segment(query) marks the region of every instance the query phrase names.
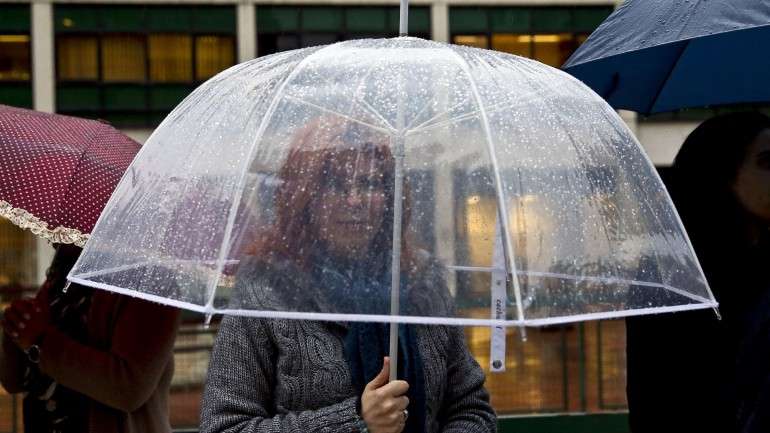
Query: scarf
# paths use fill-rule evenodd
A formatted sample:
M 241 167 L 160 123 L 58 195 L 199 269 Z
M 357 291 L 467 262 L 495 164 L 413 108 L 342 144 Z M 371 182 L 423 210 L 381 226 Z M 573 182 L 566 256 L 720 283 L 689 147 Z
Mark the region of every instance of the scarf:
M 364 314 L 382 314 L 390 304 L 390 272 L 384 272 L 376 277 L 371 277 L 371 267 L 366 264 L 367 260 L 355 261 L 336 260 L 328 255 L 315 256 L 314 275 L 330 298 L 335 300 L 340 312 Z M 382 370 L 383 358 L 389 353 L 389 324 L 360 322 L 350 322 L 344 344 L 345 357 L 351 374 L 352 385 L 359 396 L 363 393 L 365 386 Z M 425 431 L 425 386 L 423 366 L 418 347 L 415 326 L 401 323 L 398 327 L 399 347 L 398 360 L 391 360 L 391 366 L 398 369 L 397 376 L 399 380 L 404 380 L 410 385 L 407 395 L 409 399 L 409 416 L 403 431 L 407 433 L 421 433 Z M 402 278 L 401 290 L 406 287 L 406 278 Z M 405 295 L 399 298 L 405 300 Z

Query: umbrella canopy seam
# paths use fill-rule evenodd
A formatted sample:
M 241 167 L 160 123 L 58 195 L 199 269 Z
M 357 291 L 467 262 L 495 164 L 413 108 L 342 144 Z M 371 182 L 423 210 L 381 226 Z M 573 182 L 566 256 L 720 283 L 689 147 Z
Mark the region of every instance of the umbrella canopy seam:
M 110 126 L 100 122 L 97 122 L 100 126 L 99 130 L 94 131 L 93 135 L 89 138 L 87 146 L 84 146 L 80 154 L 76 163 L 72 168 L 71 173 L 79 173 L 84 162 L 92 147 L 98 144 L 97 138 L 106 135 L 110 132 Z M 68 177 L 67 187 L 65 191 L 69 193 L 76 181 L 76 176 L 73 175 Z M 62 203 L 57 203 L 57 207 L 58 211 L 57 220 L 61 220 L 63 209 Z M 65 194 L 59 198 L 63 201 L 65 198 Z M 82 247 L 84 245 L 77 245 Z
M 584 59 L 573 63 L 571 56 L 560 69 L 567 71 L 572 68 L 588 63 L 600 60 L 612 59 L 616 57 L 621 57 L 628 54 L 628 52 L 640 52 L 651 49 L 663 47 L 674 44 L 686 42 L 688 43 L 693 40 L 703 38 L 704 36 L 695 35 L 686 38 L 669 41 L 655 45 L 645 46 L 645 47 L 633 50 L 621 52 L 608 56 L 601 56 Z M 710 34 L 706 37 L 713 37 L 750 30 L 754 30 L 763 28 L 770 27 L 770 24 L 744 28 L 720 32 Z M 590 38 L 584 42 L 584 44 L 589 43 Z
M 523 309 L 521 292 L 518 279 L 513 246 L 511 243 L 510 227 L 503 192 L 503 185 L 501 177 L 495 148 L 489 127 L 489 122 L 479 91 L 471 73 L 470 66 L 466 60 L 452 48 L 445 48 L 456 60 L 460 68 L 467 77 L 474 99 L 478 107 L 483 129 L 486 137 L 488 151 L 494 172 L 496 194 L 498 203 L 498 217 L 501 221 L 503 241 L 503 250 L 510 268 L 509 270 L 511 274 L 518 318 L 522 323 L 525 319 Z
M 247 157 L 243 161 L 243 166 L 238 184 L 240 188 L 236 189 L 235 196 L 229 211 L 224 234 L 218 258 L 217 273 L 208 288 L 208 300 L 206 306 L 209 309 L 213 303 L 216 290 L 224 263 L 225 257 L 231 246 L 231 241 L 230 237 L 232 232 L 237 212 L 237 208 L 240 203 L 241 197 L 246 180 L 246 173 L 248 170 L 248 165 L 256 151 L 259 143 L 262 139 L 269 123 L 279 103 L 283 98 L 282 92 L 286 87 L 306 64 L 316 55 L 320 52 L 339 45 L 339 43 L 322 47 L 299 61 L 291 72 L 280 85 L 273 96 L 258 129 L 249 153 Z

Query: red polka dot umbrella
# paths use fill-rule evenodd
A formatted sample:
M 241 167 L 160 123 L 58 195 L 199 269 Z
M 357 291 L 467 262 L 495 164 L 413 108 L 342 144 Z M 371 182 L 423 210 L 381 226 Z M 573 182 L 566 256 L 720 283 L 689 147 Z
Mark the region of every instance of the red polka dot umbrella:
M 54 243 L 68 243 L 83 246 L 112 192 L 141 146 L 109 125 L 96 121 L 39 112 L 0 105 L 0 214 L 18 226 Z

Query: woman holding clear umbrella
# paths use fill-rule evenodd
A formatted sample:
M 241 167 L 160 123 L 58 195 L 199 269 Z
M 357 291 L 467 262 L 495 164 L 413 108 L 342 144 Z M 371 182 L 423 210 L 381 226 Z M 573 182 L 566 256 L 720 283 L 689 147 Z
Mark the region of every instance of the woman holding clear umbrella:
M 708 311 L 628 319 L 628 394 L 631 428 L 635 433 L 665 431 L 770 432 L 770 280 L 767 270 L 770 259 L 770 118 L 758 113 L 735 113 L 709 119 L 690 134 L 676 158 L 669 189 L 719 304 L 722 321 Z
M 387 353 L 387 325 L 355 322 L 321 322 L 227 316 L 223 319 L 211 359 L 202 408 L 202 431 L 287 432 L 301 431 L 440 432 L 495 432 L 496 418 L 483 385 L 485 376 L 465 345 L 461 327 L 400 325 L 398 370 L 400 380 L 388 382 L 389 369 L 396 363 L 382 357 Z M 249 255 L 239 266 L 232 302 L 256 303 L 266 310 L 283 310 L 299 297 L 315 304 L 314 311 L 326 311 L 324 304 L 334 302 L 336 313 L 376 313 L 389 302 L 392 217 L 394 161 L 386 141 L 355 125 L 322 119 L 300 130 L 278 175 L 275 219 L 269 232 L 257 234 Z M 440 265 L 402 240 L 403 293 L 404 309 L 415 314 L 436 314 L 451 308 Z

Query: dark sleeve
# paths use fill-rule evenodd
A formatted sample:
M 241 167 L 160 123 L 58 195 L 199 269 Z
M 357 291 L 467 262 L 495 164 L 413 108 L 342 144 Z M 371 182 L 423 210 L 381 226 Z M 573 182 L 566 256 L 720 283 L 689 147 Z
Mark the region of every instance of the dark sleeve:
M 24 377 L 27 370 L 26 355 L 18 346 L 5 336 L 4 332 L 0 332 L 0 382 L 8 393 L 17 393 L 25 391 L 23 388 Z
M 59 383 L 105 405 L 127 412 L 132 412 L 143 406 L 155 391 L 171 357 L 181 312 L 177 309 L 135 298 L 126 297 L 125 304 L 121 307 L 112 333 L 111 345 L 106 351 L 79 343 L 53 327 L 49 327 L 42 341 L 40 365 L 41 370 Z
M 447 362 L 447 385 L 439 419 L 442 424 L 442 432 L 447 433 L 476 432 L 480 433 L 497 432 L 497 417 L 489 401 L 489 394 L 484 387 L 485 375 L 483 371 L 471 354 L 466 344 L 462 327 L 449 327 L 450 338 Z
M 201 410 L 201 433 L 228 432 L 283 432 L 307 433 L 312 432 L 358 432 L 361 424 L 356 407 L 357 397 L 351 397 L 335 404 L 314 410 L 307 410 L 277 414 L 275 408 L 274 397 L 277 351 L 269 336 L 268 321 L 252 318 L 227 316 L 222 321 L 211 356 Z
M 736 377 L 737 420 L 740 433 L 757 433 L 770 431 L 770 318 L 768 314 L 770 310 L 770 296 L 767 301 L 759 304 L 753 315 L 755 326 L 750 327 L 738 353 L 736 365 Z

